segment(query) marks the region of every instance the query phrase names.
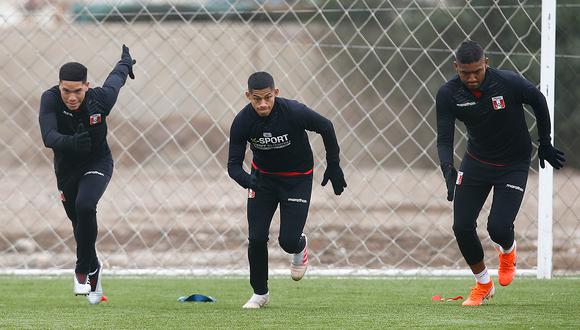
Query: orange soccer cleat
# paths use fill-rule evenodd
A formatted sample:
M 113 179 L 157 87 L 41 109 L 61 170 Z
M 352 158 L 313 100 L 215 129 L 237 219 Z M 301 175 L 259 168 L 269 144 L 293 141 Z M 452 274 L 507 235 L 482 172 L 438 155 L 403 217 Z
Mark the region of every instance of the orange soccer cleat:
M 505 286 L 509 285 L 513 280 L 515 276 L 516 272 L 516 248 L 515 245 L 511 253 L 503 253 L 498 250 L 499 256 L 498 279 L 500 285 Z
M 486 284 L 482 284 L 477 282 L 475 287 L 473 287 L 467 300 L 462 303 L 463 306 L 478 306 L 483 304 L 486 299 L 490 301 L 494 294 L 495 294 L 495 290 L 494 286 L 493 281 Z

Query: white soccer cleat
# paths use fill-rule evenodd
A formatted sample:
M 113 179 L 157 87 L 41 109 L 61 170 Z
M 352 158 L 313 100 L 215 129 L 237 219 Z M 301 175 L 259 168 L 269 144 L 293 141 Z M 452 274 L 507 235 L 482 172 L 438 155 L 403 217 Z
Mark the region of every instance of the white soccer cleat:
M 90 291 L 87 296 L 87 298 L 90 304 L 99 304 L 103 297 L 103 292 L 101 284 L 101 277 L 102 265 L 103 264 L 99 263 L 99 267 L 94 272 L 89 274 Z
M 73 280 L 73 291 L 75 295 L 88 295 L 91 289 L 91 287 L 89 283 L 88 275 L 79 273 L 75 273 Z
M 253 294 L 252 296 L 243 306 L 244 309 L 258 309 L 264 307 L 269 301 L 269 291 L 267 294 L 261 295 Z
M 292 260 L 290 268 L 291 272 L 291 278 L 296 281 L 298 281 L 302 279 L 307 269 L 308 263 L 307 237 L 303 233 L 302 235 L 305 240 L 305 246 L 303 250 L 299 253 L 294 254 Z

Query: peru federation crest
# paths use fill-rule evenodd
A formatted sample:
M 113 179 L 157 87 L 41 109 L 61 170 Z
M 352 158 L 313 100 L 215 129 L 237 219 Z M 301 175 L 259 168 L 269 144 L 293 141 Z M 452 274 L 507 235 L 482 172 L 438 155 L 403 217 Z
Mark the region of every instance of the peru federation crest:
M 101 123 L 101 114 L 94 114 L 89 117 L 89 124 L 91 125 L 95 125 Z
M 503 96 L 495 96 L 497 97 L 492 97 L 492 103 L 494 110 L 498 110 L 505 109 L 505 102 Z

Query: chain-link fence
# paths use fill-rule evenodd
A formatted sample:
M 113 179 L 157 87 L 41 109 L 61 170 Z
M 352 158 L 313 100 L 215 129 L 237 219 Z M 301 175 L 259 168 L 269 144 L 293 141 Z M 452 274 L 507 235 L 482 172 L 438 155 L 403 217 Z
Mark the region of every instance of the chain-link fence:
M 566 273 L 578 272 L 580 261 L 579 253 L 580 249 L 580 236 L 578 232 L 580 228 L 580 183 L 577 179 L 580 167 L 580 156 L 578 152 L 580 148 L 580 113 L 578 113 L 578 104 L 580 104 L 580 95 L 578 86 L 575 82 L 576 78 L 580 72 L 580 56 L 578 50 L 580 46 L 580 40 L 575 33 L 580 23 L 580 4 L 575 1 L 569 0 L 565 1 L 559 0 L 557 8 L 556 52 L 555 107 L 555 144 L 565 152 L 569 167 L 564 173 L 555 176 L 556 182 L 554 192 L 554 250 L 553 261 L 555 270 L 562 270 Z
M 0 6 L 0 223 L 0 269 L 73 268 L 74 244 L 71 227 L 59 202 L 52 166 L 52 152 L 43 147 L 37 121 L 40 93 L 57 83 L 57 67 L 72 59 L 88 66 L 90 84 L 100 85 L 120 56 L 121 44 L 126 43 L 137 60 L 136 79 L 126 84 L 109 119 L 109 142 L 116 162 L 114 176 L 99 206 L 98 253 L 108 268 L 161 270 L 170 269 L 216 271 L 246 269 L 247 228 L 245 214 L 245 191 L 228 178 L 225 168 L 229 127 L 236 113 L 247 103 L 243 95 L 247 75 L 258 70 L 271 71 L 284 97 L 297 99 L 334 121 L 342 152 L 342 162 L 349 186 L 343 196 L 335 197 L 330 190 L 315 185 L 307 226 L 313 269 L 382 270 L 450 270 L 466 268 L 451 231 L 451 206 L 447 201 L 436 154 L 434 96 L 439 86 L 454 75 L 450 52 L 467 37 L 484 44 L 492 66 L 515 70 L 538 84 L 541 25 L 541 1 L 270 1 L 96 1 L 40 0 L 36 1 L 4 1 Z M 570 167 L 555 173 L 554 226 L 554 270 L 561 275 L 580 272 L 577 254 L 580 243 L 580 158 L 574 154 L 578 144 L 577 88 L 572 77 L 578 72 L 577 40 L 572 29 L 580 7 L 572 2 L 558 1 L 558 33 L 555 142 L 569 155 Z M 524 202 L 516 222 L 520 269 L 535 269 L 537 254 L 537 162 L 533 162 Z M 272 268 L 286 268 L 289 259 L 277 245 L 277 221 L 272 222 L 270 256 Z M 315 157 L 315 181 L 320 183 L 325 153 L 320 137 L 311 135 Z M 498 264 L 487 233 L 481 229 L 488 263 Z M 457 163 L 464 152 L 466 135 L 461 128 L 457 138 Z M 487 203 L 478 221 L 484 230 L 489 207 Z M 527 119 L 536 140 L 534 113 L 529 111 Z

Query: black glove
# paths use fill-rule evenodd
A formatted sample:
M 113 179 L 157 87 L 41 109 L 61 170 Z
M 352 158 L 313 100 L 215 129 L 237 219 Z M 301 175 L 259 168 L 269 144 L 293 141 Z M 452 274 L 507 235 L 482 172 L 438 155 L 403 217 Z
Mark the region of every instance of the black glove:
M 262 180 L 260 180 L 260 174 L 259 170 L 255 170 L 250 176 L 249 188 L 255 191 L 258 191 L 262 189 Z
M 565 161 L 564 153 L 557 149 L 550 143 L 540 143 L 538 150 L 538 156 L 540 163 L 541 168 L 545 168 L 545 161 L 547 161 L 553 168 L 558 169 L 562 168 Z
M 455 188 L 457 177 L 457 171 L 452 164 L 447 163 L 441 165 L 442 171 L 445 179 L 447 190 L 447 200 L 449 201 L 453 201 Z
M 344 190 L 347 186 L 342 169 L 340 168 L 339 163 L 329 163 L 325 171 L 321 185 L 325 186 L 329 180 L 331 181 L 335 195 L 340 195 Z
M 75 152 L 79 152 L 84 153 L 91 151 L 91 140 L 89 132 L 86 131 L 84 126 L 81 122 L 78 127 L 77 131 L 72 137 L 72 147 Z
M 129 72 L 128 74 L 131 79 L 135 79 L 135 77 L 133 71 L 133 65 L 137 64 L 136 63 L 136 60 L 132 59 L 132 58 L 129 52 L 129 48 L 125 45 L 123 43 L 122 50 L 121 61 L 125 62 L 125 64 L 127 64 L 129 68 Z

